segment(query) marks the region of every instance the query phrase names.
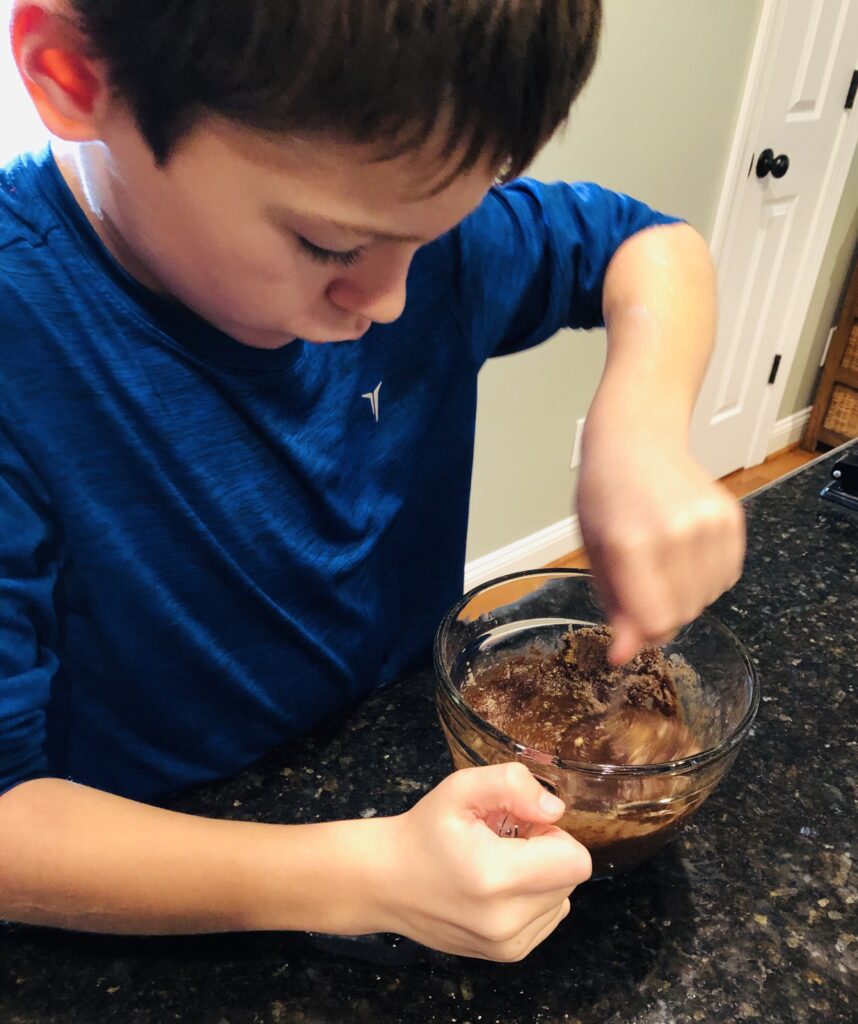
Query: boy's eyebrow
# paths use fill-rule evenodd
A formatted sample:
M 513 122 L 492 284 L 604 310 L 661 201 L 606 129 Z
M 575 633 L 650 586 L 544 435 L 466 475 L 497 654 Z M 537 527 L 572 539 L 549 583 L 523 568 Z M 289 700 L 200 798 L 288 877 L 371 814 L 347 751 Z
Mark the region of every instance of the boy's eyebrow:
M 295 215 L 319 222 L 346 232 L 363 236 L 369 236 L 375 240 L 404 242 L 424 244 L 427 240 L 419 236 L 404 234 L 381 232 L 373 228 L 341 222 L 304 210 L 273 206 L 268 208 L 270 213 L 276 221 L 281 222 L 288 220 L 291 215 Z

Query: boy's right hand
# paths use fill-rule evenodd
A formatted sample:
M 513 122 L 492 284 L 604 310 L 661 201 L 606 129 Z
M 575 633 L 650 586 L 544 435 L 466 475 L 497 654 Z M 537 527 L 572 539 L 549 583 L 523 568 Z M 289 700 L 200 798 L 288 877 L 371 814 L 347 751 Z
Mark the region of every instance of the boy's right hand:
M 591 875 L 590 855 L 580 843 L 552 824 L 563 814 L 563 802 L 549 794 L 522 764 L 514 763 L 456 771 L 404 814 L 388 820 L 390 844 L 384 857 L 384 903 L 391 920 L 388 929 L 448 953 L 508 962 L 520 960 L 553 931 L 570 910 L 569 893 Z M 496 828 L 506 813 L 520 822 L 533 822 L 528 839 L 499 838 Z

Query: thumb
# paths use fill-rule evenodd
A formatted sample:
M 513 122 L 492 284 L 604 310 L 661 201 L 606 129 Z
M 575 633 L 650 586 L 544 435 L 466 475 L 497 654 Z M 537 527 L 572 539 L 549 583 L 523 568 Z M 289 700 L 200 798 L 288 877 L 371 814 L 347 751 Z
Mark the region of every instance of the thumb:
M 558 820 L 565 811 L 565 805 L 561 799 L 548 792 L 522 763 L 508 763 L 461 770 L 455 773 L 456 794 L 463 808 L 484 819 L 493 821 L 500 815 L 500 821 L 506 813 L 513 819 L 523 822 L 550 824 Z

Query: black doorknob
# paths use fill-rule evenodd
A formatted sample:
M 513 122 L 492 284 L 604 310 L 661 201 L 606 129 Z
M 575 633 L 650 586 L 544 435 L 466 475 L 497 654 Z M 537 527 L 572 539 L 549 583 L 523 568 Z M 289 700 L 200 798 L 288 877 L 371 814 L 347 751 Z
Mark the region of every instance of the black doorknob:
M 756 174 L 758 178 L 762 178 L 770 173 L 773 177 L 778 179 L 782 177 L 786 174 L 789 167 L 789 159 L 786 154 L 782 154 L 775 156 L 772 149 L 768 148 L 761 152 L 756 165 Z

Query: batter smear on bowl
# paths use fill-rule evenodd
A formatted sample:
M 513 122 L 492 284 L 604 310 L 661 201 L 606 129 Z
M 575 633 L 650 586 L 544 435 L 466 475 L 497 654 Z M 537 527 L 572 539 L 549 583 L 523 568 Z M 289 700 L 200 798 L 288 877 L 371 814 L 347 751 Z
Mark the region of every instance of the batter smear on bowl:
M 624 666 L 612 666 L 606 658 L 612 635 L 608 627 L 596 626 L 568 630 L 554 650 L 538 643 L 503 656 L 494 664 L 481 666 L 479 673 L 461 691 L 463 699 L 482 718 L 519 743 L 559 758 L 596 764 L 639 765 L 676 761 L 699 752 L 702 748 L 686 724 L 682 704 L 677 693 L 677 682 L 693 671 L 676 654 L 669 658 L 656 648 L 647 648 Z

